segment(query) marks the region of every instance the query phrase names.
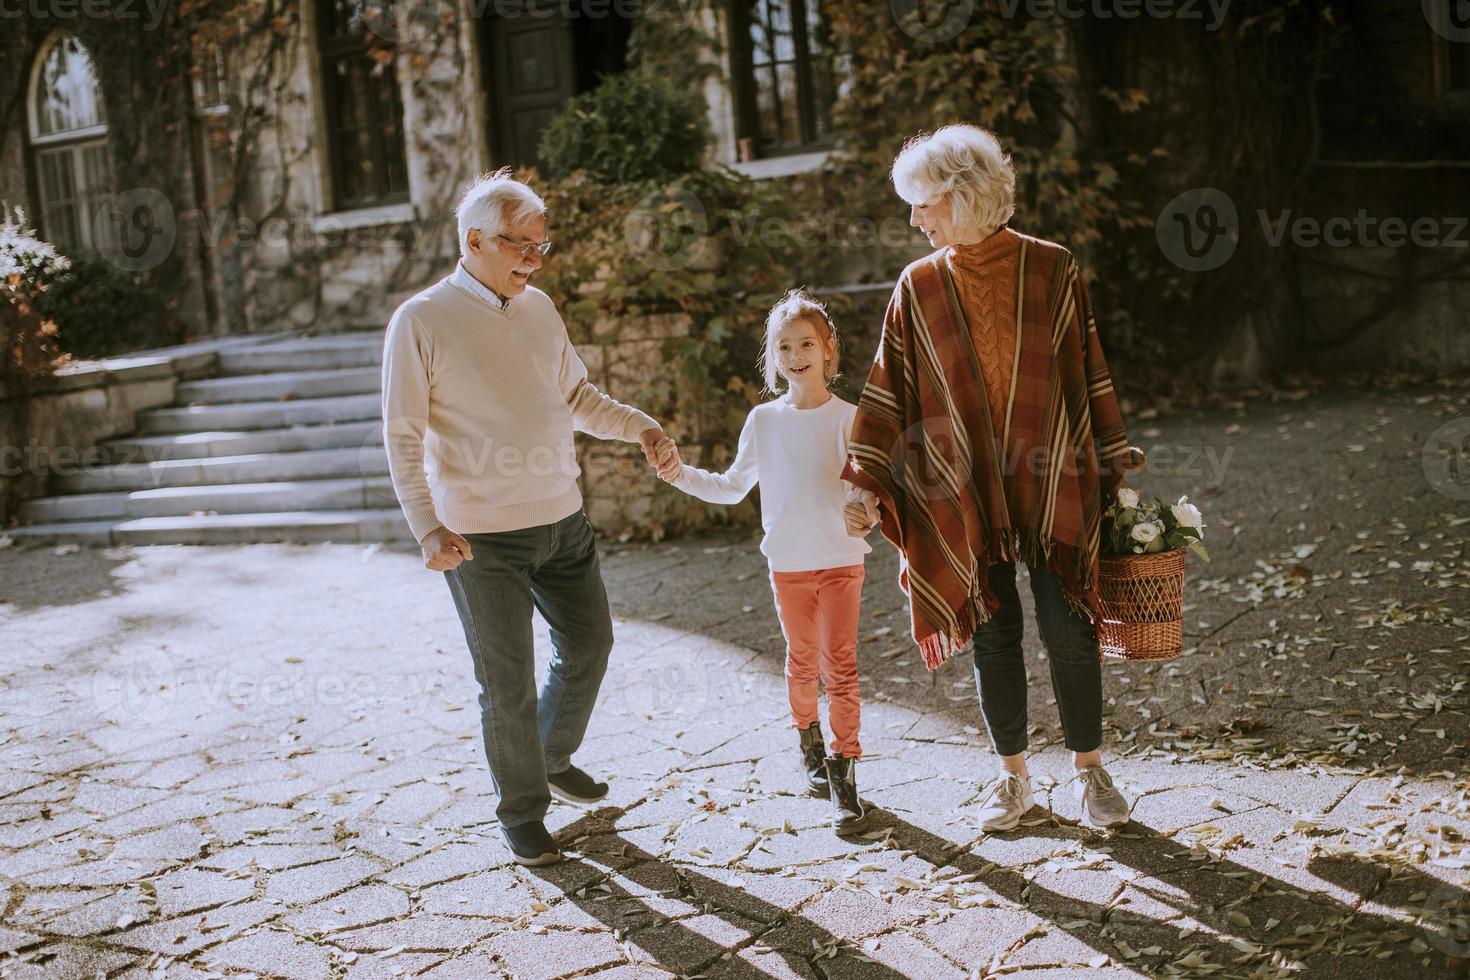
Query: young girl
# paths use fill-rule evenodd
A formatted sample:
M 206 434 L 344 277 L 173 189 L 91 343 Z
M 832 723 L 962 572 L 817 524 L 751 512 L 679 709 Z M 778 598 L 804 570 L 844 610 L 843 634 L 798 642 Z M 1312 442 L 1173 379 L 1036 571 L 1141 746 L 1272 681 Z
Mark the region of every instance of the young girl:
M 866 814 L 857 794 L 854 765 L 860 757 L 860 697 L 856 650 L 864 556 L 872 549 L 862 537 L 876 520 L 872 509 L 867 520 L 843 517 L 846 503 L 871 498 L 841 480 L 856 406 L 834 396 L 828 388 L 837 371 L 838 346 L 835 328 L 824 307 L 806 292 L 793 289 L 769 312 L 761 364 L 767 391 L 779 397 L 753 408 L 743 427 L 734 464 L 722 475 L 681 464 L 667 481 L 707 503 L 736 504 L 759 482 L 764 536 L 760 548 L 768 560 L 777 614 L 787 643 L 785 673 L 794 727 L 798 729 L 807 785 L 813 793 L 831 797 L 834 826 L 838 834 L 861 830 Z M 826 758 L 818 712 L 818 676 L 827 689 L 832 755 Z

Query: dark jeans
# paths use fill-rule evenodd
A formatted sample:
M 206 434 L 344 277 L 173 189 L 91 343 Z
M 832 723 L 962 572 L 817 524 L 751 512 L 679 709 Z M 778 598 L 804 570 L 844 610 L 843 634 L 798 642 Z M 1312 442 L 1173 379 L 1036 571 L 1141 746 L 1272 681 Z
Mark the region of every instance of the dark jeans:
M 585 733 L 613 644 L 612 624 L 592 528 L 584 512 L 580 511 L 553 524 L 506 532 L 467 534 L 474 557 L 445 574 L 464 628 L 480 690 L 479 701 L 486 757 L 498 796 L 497 816 L 504 827 L 542 820 L 550 804 L 546 773 L 566 770 Z M 547 676 L 537 696 L 532 622 L 533 606 L 549 624 L 553 652 Z
M 1075 752 L 1089 752 L 1100 748 L 1102 688 L 1097 639 L 1092 622 L 1074 613 L 1066 602 L 1060 578 L 1046 569 L 1028 565 L 1036 620 L 1047 655 L 1053 689 L 1061 718 L 1066 747 Z M 1023 614 L 1016 584 L 1014 561 L 991 565 L 989 583 L 1002 604 L 992 618 L 976 630 L 973 639 L 975 679 L 985 723 L 996 753 L 1005 756 L 1020 754 L 1028 748 L 1027 677 L 1022 648 Z

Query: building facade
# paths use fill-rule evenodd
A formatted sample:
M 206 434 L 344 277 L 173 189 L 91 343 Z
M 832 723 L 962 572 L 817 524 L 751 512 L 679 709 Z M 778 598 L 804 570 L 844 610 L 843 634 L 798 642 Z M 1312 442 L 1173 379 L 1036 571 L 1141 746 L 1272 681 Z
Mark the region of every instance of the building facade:
M 451 210 L 468 178 L 502 166 L 535 167 L 540 133 L 569 100 L 633 64 L 664 36 L 647 26 L 672 21 L 689 28 L 674 60 L 689 67 L 678 80 L 703 95 L 713 136 L 706 160 L 757 177 L 780 177 L 821 167 L 838 141 L 833 112 L 852 76 L 844 65 L 854 37 L 831 39 L 819 0 L 233 0 L 201 27 L 170 4 L 109 0 L 74 3 L 30 4 L 0 35 L 0 200 L 17 207 L 64 251 L 97 252 L 171 296 L 171 307 L 191 335 L 380 325 L 400 299 L 446 272 L 456 253 Z M 1182 281 L 1135 291 L 1130 323 L 1180 322 L 1232 295 L 1240 316 L 1211 333 L 1220 382 L 1248 381 L 1290 356 L 1327 367 L 1470 368 L 1470 331 L 1459 294 L 1466 237 L 1457 223 L 1470 207 L 1470 32 L 1449 0 L 1394 0 L 1322 5 L 1332 29 L 1277 42 L 1246 27 L 1269 6 L 1238 0 L 1212 34 L 1192 22 L 1098 18 L 1056 23 L 1056 58 L 1079 69 L 1071 101 L 1114 119 L 1070 135 L 1094 156 L 1154 148 L 1148 168 L 1112 193 L 1139 205 L 1145 261 L 1124 277 L 1152 285 L 1160 271 Z M 1210 187 L 1227 187 L 1237 212 L 1239 252 L 1216 267 L 1196 272 L 1148 241 L 1147 222 L 1167 223 L 1171 202 Z M 1273 42 L 1296 64 L 1321 64 L 1311 90 L 1283 84 L 1221 99 L 1219 80 L 1252 49 Z M 911 60 L 952 57 L 957 44 L 982 61 L 985 30 L 940 40 L 903 34 L 891 17 L 903 4 L 875 3 L 859 19 Z M 895 248 L 821 285 L 890 280 L 904 262 Z M 1432 221 L 1435 235 L 1386 237 L 1360 232 L 1366 226 Z M 1149 92 L 1147 112 L 1115 113 L 1118 91 Z M 1297 235 L 1302 220 L 1353 232 L 1330 240 Z M 905 132 L 951 120 L 915 104 Z M 1240 271 L 1253 247 L 1271 288 Z M 1238 131 L 1219 126 L 1232 103 L 1246 106 Z M 975 5 L 974 18 L 1004 16 L 988 5 Z M 1242 151 L 1263 136 L 1271 152 Z
M 379 325 L 400 299 L 446 272 L 456 252 L 452 208 L 469 177 L 504 166 L 536 167 L 541 130 L 571 99 L 627 67 L 641 17 L 687 18 L 706 40 L 688 55 L 703 69 L 694 83 L 706 99 L 712 135 L 707 159 L 760 178 L 820 167 L 832 146 L 831 106 L 836 96 L 838 67 L 813 0 L 773 0 L 735 5 L 672 0 L 367 0 L 304 0 L 279 6 L 244 2 L 235 20 L 212 23 L 155 83 L 176 90 L 185 115 L 164 125 L 187 130 L 187 156 L 178 167 L 120 173 L 118 154 L 152 139 L 149 133 L 119 133 L 134 116 L 109 90 L 109 61 L 128 36 L 148 37 L 148 24 L 32 20 L 25 46 L 9 41 L 10 82 L 24 78 L 23 119 L 12 119 L 1 152 L 0 201 L 23 208 L 30 222 L 64 252 L 98 253 L 129 272 L 149 273 L 153 257 L 184 254 L 193 260 L 169 282 L 192 334 Z

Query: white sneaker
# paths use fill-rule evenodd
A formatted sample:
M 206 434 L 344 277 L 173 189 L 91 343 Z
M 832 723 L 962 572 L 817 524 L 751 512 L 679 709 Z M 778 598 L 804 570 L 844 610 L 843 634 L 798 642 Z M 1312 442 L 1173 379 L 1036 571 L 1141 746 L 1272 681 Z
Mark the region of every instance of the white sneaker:
M 1006 773 L 994 786 L 979 814 L 980 828 L 986 832 L 993 832 L 1011 830 L 1019 824 L 1021 817 L 1036 804 L 1028 779 L 1014 773 Z
M 1129 822 L 1130 816 L 1129 803 L 1114 786 L 1111 776 L 1100 766 L 1087 766 L 1077 772 L 1075 795 L 1081 804 L 1082 819 L 1085 824 L 1098 829 L 1119 827 Z

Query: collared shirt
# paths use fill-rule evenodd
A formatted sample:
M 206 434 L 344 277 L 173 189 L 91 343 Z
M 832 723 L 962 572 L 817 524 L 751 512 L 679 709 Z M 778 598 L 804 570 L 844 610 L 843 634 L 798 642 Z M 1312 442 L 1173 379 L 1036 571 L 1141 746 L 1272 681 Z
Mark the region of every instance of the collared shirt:
M 451 283 L 490 304 L 496 309 L 504 311 L 508 307 L 510 300 L 502 298 L 493 290 L 486 286 L 471 274 L 460 259 L 450 277 Z

